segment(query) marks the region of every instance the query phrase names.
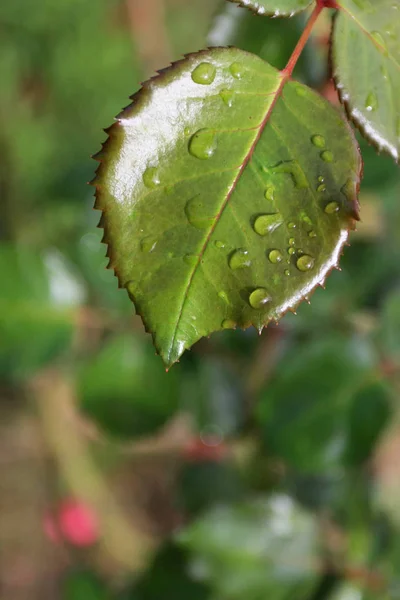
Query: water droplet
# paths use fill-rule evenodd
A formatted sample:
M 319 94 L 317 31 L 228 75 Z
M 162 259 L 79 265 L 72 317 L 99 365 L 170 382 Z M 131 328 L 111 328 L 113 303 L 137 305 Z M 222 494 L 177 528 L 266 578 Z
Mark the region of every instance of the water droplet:
M 325 180 L 323 176 L 322 175 L 318 177 L 318 182 L 323 183 Z
M 333 214 L 339 211 L 339 206 L 338 202 L 334 201 L 330 201 L 325 207 L 325 213 L 329 214 Z
M 231 255 L 229 259 L 229 265 L 231 269 L 235 270 L 241 268 L 249 267 L 251 264 L 251 260 L 249 256 L 248 250 L 244 249 L 245 248 L 241 248 L 234 251 Z
M 326 186 L 323 182 L 322 184 L 318 185 L 317 189 L 316 187 L 317 192 L 322 192 L 326 191 Z
M 264 288 L 257 288 L 249 295 L 249 303 L 252 308 L 256 309 L 260 309 L 268 303 L 271 299 L 266 289 Z
M 203 62 L 198 65 L 193 71 L 191 76 L 193 81 L 198 84 L 207 85 L 211 84 L 215 80 L 216 71 L 215 67 L 211 63 Z
M 232 329 L 236 328 L 236 324 L 233 320 L 229 319 L 224 319 L 221 324 L 222 328 L 225 329 Z
M 233 101 L 234 92 L 230 90 L 226 89 L 224 89 L 219 92 L 220 96 L 226 106 L 231 107 L 232 107 Z
M 284 273 L 286 277 L 287 276 L 290 276 L 290 271 L 289 269 L 285 269 Z
M 270 251 L 268 255 L 268 258 L 271 263 L 276 264 L 281 262 L 283 258 L 282 254 L 279 250 L 275 249 L 274 249 Z
M 287 251 L 289 255 L 294 255 L 296 252 L 295 248 L 293 247 L 289 247 Z
M 333 162 L 334 158 L 333 153 L 329 151 L 323 151 L 320 155 L 320 156 L 323 161 L 328 163 Z
M 273 214 L 264 214 L 257 217 L 254 222 L 253 228 L 256 233 L 261 236 L 265 236 L 272 232 L 280 226 L 284 222 L 282 217 L 278 212 Z
M 314 258 L 309 255 L 305 254 L 304 254 L 298 258 L 296 262 L 296 266 L 300 271 L 304 272 L 308 271 L 312 269 L 314 265 Z
M 322 135 L 313 135 L 311 138 L 311 140 L 314 146 L 315 146 L 318 148 L 324 148 L 326 144 L 325 139 Z
M 199 130 L 194 134 L 190 140 L 189 145 L 189 152 L 196 158 L 204 160 L 210 158 L 214 153 L 216 149 L 217 145 L 216 137 L 214 131 L 210 129 L 205 128 Z
M 191 130 L 189 127 L 185 127 L 184 130 L 184 135 L 187 136 L 190 134 Z
M 315 238 L 317 235 L 315 231 L 313 230 L 311 230 L 308 234 L 309 237 L 311 238 Z
M 191 254 L 186 254 L 183 258 L 184 262 L 189 265 L 192 266 L 193 266 L 197 265 L 199 257 L 197 255 Z
M 136 286 L 134 282 L 135 281 L 128 281 L 125 286 L 129 295 L 133 298 L 136 290 Z
M 367 97 L 366 99 L 365 106 L 366 108 L 369 112 L 377 110 L 378 106 L 378 100 L 376 95 L 374 92 L 370 92 Z
M 157 239 L 152 236 L 148 236 L 142 239 L 140 246 L 142 251 L 146 253 L 151 253 L 154 249 L 155 248 L 157 243 Z
M 224 291 L 220 291 L 219 293 L 218 291 L 218 297 L 224 301 L 225 303 L 229 304 L 229 300 L 227 295 Z
M 309 225 L 312 225 L 312 222 L 309 216 L 304 212 L 302 212 L 301 215 L 301 220 L 305 223 Z
M 202 200 L 197 196 L 187 201 L 185 208 L 185 213 L 188 220 L 190 224 L 200 230 L 202 230 L 212 226 L 214 222 L 214 216 L 209 214 L 209 210 L 204 204 Z
M 306 96 L 306 88 L 297 84 L 295 89 L 298 96 L 302 97 Z
M 380 51 L 386 56 L 388 55 L 388 51 L 386 42 L 380 32 L 376 31 L 372 31 L 371 34 L 372 38 L 374 39 L 377 44 Z
M 216 240 L 214 243 L 215 247 L 219 249 L 223 249 L 225 247 L 225 243 L 219 240 Z
M 299 189 L 304 189 L 309 187 L 307 179 L 304 172 L 301 167 L 297 160 L 290 160 L 282 162 L 271 169 L 274 174 L 286 173 L 291 175 L 294 185 Z
M 243 75 L 244 71 L 243 67 L 240 63 L 236 62 L 235 62 L 230 65 L 229 70 L 233 77 L 237 79 L 241 79 Z
M 289 238 L 289 244 L 290 246 L 294 246 L 295 244 L 295 239 L 296 238 L 293 237 Z
M 146 186 L 147 187 L 151 189 L 155 188 L 160 184 L 160 180 L 158 172 L 158 169 L 155 167 L 148 167 L 143 174 L 143 181 Z
M 384 79 L 387 80 L 389 75 L 388 71 L 385 65 L 381 65 L 380 68 L 381 73 Z
M 357 6 L 362 9 L 364 9 L 366 8 L 366 4 L 365 0 L 353 0 L 353 3 Z
M 296 228 L 296 224 L 293 222 L 289 222 L 288 225 L 288 229 L 292 229 Z
M 274 201 L 274 193 L 275 191 L 273 187 L 271 186 L 269 186 L 265 191 L 265 198 L 270 201 Z

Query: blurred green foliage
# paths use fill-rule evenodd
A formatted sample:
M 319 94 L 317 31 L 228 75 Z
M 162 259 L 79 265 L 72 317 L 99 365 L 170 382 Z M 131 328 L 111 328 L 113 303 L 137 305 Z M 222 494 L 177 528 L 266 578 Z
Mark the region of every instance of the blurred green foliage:
M 182 411 L 192 416 L 195 435 L 209 454 L 181 456 L 171 495 L 181 527 L 170 526 L 169 542 L 159 550 L 143 575 L 112 583 L 113 592 L 94 573 L 80 571 L 65 578 L 62 595 L 67 600 L 159 600 L 163 598 L 210 600 L 380 600 L 400 598 L 399 569 L 400 488 L 386 474 L 377 452 L 385 435 L 396 435 L 400 381 L 400 181 L 398 168 L 363 142 L 365 175 L 360 194 L 362 222 L 342 260 L 342 272 L 333 272 L 325 290 L 316 290 L 310 305 L 304 305 L 258 337 L 254 331 L 223 332 L 201 342 L 166 375 L 124 291 L 119 290 L 105 258 L 91 191 L 86 185 L 96 167 L 89 157 L 105 138 L 101 127 L 108 126 L 147 73 L 139 58 L 140 51 L 123 0 L 44 0 L 39 3 L 16 0 L 0 5 L 0 154 L 0 192 L 3 210 L 0 225 L 0 375 L 2 387 L 17 393 L 47 366 L 67 371 L 75 384 L 81 414 L 93 420 L 104 435 L 123 442 L 155 434 Z M 237 44 L 282 67 L 299 35 L 302 19 L 269 21 L 217 0 L 165 1 L 167 35 L 174 59 L 207 44 Z M 296 75 L 321 89 L 325 81 L 324 50 L 314 42 L 308 47 Z M 212 458 L 213 444 L 228 451 Z M 208 42 L 206 31 L 213 21 Z

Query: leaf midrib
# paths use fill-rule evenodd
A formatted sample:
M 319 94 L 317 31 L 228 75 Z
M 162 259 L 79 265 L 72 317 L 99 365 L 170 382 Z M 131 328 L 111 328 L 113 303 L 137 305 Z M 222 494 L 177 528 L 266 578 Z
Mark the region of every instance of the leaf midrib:
M 278 85 L 275 91 L 268 96 L 274 96 L 259 126 L 253 129 L 257 132 L 248 150 L 227 194 L 225 196 L 214 222 L 207 235 L 200 251 L 196 262 L 192 270 L 184 291 L 184 293 L 175 326 L 167 357 L 170 364 L 172 351 L 174 347 L 179 326 L 187 299 L 190 288 L 205 251 L 219 221 L 244 171 L 249 163 L 265 127 L 266 126 L 278 99 L 288 78 L 284 73 L 280 72 L 279 75 Z

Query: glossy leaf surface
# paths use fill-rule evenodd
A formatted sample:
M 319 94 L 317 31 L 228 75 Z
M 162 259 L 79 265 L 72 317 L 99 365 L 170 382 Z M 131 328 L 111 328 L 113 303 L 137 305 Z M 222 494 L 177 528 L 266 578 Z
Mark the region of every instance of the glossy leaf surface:
M 248 8 L 254 11 L 260 15 L 266 14 L 276 16 L 291 16 L 300 11 L 304 10 L 314 2 L 314 0 L 229 0 L 247 8 Z
M 101 162 L 96 178 L 97 196 L 96 207 L 103 211 L 102 219 L 111 267 L 115 269 L 121 286 L 126 287 L 166 364 L 171 365 L 194 342 L 216 330 L 254 325 L 259 330 L 272 319 L 278 319 L 310 293 L 336 264 L 349 230 L 358 216 L 357 193 L 361 163 L 351 130 L 337 111 L 315 92 L 296 82 L 285 82 L 281 73 L 254 55 L 235 49 L 214 49 L 189 56 L 147 83 L 109 131 L 110 137 L 97 157 Z
M 378 148 L 387 152 L 398 162 L 400 151 L 400 0 L 338 0 L 340 10 L 335 22 L 332 53 L 334 77 L 342 99 L 346 104 L 350 116 L 366 137 L 374 143 Z

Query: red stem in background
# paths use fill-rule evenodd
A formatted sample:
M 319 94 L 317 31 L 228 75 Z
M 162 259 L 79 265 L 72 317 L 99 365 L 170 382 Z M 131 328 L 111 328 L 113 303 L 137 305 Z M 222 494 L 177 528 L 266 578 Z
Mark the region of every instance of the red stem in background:
M 297 44 L 285 68 L 281 72 L 285 80 L 291 77 L 298 60 L 310 36 L 315 23 L 321 12 L 325 8 L 331 8 L 338 9 L 340 8 L 336 1 L 337 0 L 317 0 L 317 3 Z

